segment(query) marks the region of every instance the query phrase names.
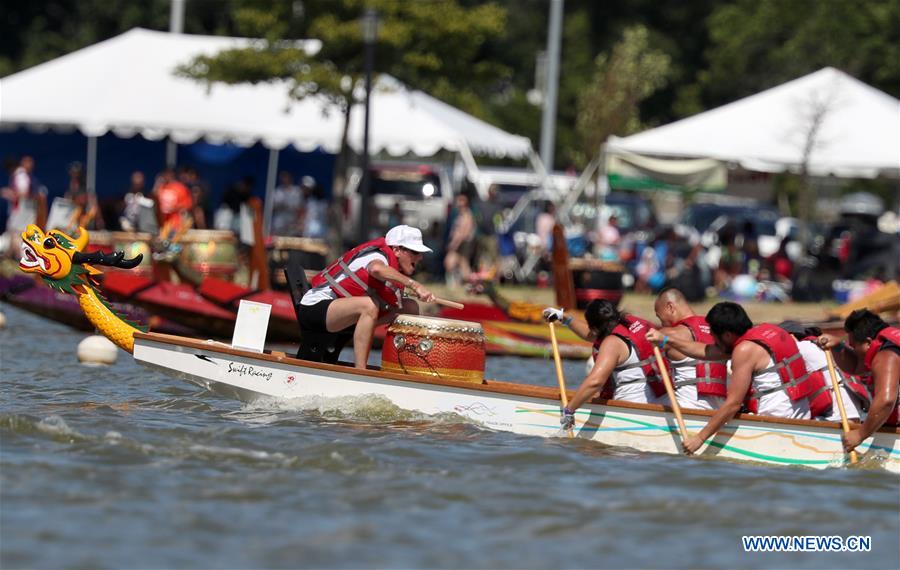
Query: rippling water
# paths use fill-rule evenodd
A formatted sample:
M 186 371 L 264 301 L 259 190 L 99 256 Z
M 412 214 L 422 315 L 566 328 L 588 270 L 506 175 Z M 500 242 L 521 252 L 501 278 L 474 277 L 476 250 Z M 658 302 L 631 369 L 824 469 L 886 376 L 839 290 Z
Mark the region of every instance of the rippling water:
M 112 368 L 78 365 L 74 351 L 83 335 L 4 305 L 9 327 L 0 332 L 0 568 L 584 568 L 687 567 L 900 568 L 900 478 L 879 470 L 778 468 L 635 452 L 579 440 L 535 438 L 485 431 L 455 416 L 430 417 L 403 411 L 384 401 L 367 398 L 258 402 L 251 406 L 228 400 L 139 367 L 123 353 Z M 870 553 L 743 553 L 741 535 L 871 535 Z M 555 385 L 552 361 L 505 358 L 489 362 L 489 377 Z M 574 386 L 583 376 L 583 362 L 566 362 L 567 379 Z

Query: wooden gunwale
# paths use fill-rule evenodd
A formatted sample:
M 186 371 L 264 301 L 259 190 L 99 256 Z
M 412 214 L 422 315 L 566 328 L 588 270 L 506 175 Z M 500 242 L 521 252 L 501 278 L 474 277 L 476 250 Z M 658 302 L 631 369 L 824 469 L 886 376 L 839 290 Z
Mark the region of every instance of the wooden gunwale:
M 413 384 L 426 384 L 526 397 L 546 399 L 558 402 L 561 395 L 559 389 L 493 380 L 486 380 L 481 383 L 447 380 L 430 377 L 419 377 L 384 371 L 369 366 L 365 374 L 372 377 L 395 380 Z M 349 373 L 355 373 L 354 369 L 346 365 L 335 365 L 302 360 L 290 357 L 281 353 L 251 353 L 235 349 L 218 342 L 209 342 L 169 334 L 134 332 L 135 340 L 144 340 L 270 362 L 326 371 Z M 764 424 L 777 424 L 801 427 L 832 428 L 839 432 L 843 429 L 839 422 L 782 418 L 750 414 L 737 414 L 733 419 Z M 669 406 L 628 402 L 595 398 L 588 403 L 620 408 L 652 411 L 663 413 L 673 413 Z M 683 408 L 683 413 L 690 416 L 712 417 L 714 411 Z M 900 427 L 883 427 L 877 432 L 900 436 Z M 567 390 L 570 397 L 573 391 Z

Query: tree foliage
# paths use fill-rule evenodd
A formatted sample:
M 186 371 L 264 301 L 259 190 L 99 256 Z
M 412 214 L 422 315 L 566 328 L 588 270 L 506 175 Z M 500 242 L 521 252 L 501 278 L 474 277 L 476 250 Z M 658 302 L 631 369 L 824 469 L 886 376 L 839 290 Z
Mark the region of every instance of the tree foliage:
M 211 56 L 199 57 L 181 68 L 183 74 L 208 82 L 251 83 L 280 79 L 290 82 L 293 96 L 300 98 L 313 94 L 322 94 L 345 107 L 363 74 L 363 43 L 361 17 L 364 7 L 371 6 L 378 12 L 380 22 L 376 48 L 376 70 L 395 76 L 402 81 L 477 114 L 483 114 L 481 90 L 499 78 L 511 74 L 510 68 L 481 57 L 482 46 L 491 38 L 502 38 L 505 27 L 505 10 L 490 2 L 466 9 L 453 0 L 434 0 L 427 2 L 402 2 L 394 0 L 341 0 L 304 2 L 302 18 L 291 12 L 293 5 L 277 0 L 252 0 L 235 10 L 235 24 L 242 36 L 264 38 L 248 48 L 227 50 Z M 322 51 L 310 57 L 291 40 L 291 31 L 322 41 Z M 291 20 L 300 20 L 300 26 L 292 31 Z
M 382 16 L 376 68 L 507 130 L 526 135 L 536 144 L 540 136 L 541 110 L 527 101 L 526 93 L 535 86 L 535 55 L 546 48 L 549 3 L 541 0 L 187 0 L 184 32 L 264 38 L 251 49 L 233 51 L 193 62 L 184 72 L 204 80 L 229 82 L 287 80 L 299 98 L 316 91 L 342 104 L 363 70 L 360 19 L 364 6 L 373 5 Z M 640 26 L 646 29 L 648 46 L 670 58 L 666 82 L 638 102 L 639 111 L 621 124 L 653 126 L 713 108 L 827 66 L 835 66 L 896 97 L 900 96 L 900 0 L 692 0 L 688 2 L 566 0 L 557 117 L 556 167 L 584 164 L 604 129 L 587 128 L 597 117 L 581 117 L 579 101 L 598 88 L 596 56 L 612 64 L 614 48 L 626 29 Z M 168 30 L 170 0 L 31 0 L 5 3 L 0 26 L 0 77 L 111 37 L 136 26 Z M 300 51 L 290 40 L 315 37 L 323 41 L 323 50 L 313 58 Z M 624 135 L 626 126 L 608 131 Z
M 710 43 L 706 51 L 708 66 L 698 74 L 698 84 L 706 106 L 715 106 L 759 91 L 812 72 L 826 66 L 836 67 L 895 96 L 900 95 L 900 3 L 895 0 L 794 0 L 787 2 L 776 0 L 740 0 L 715 8 L 708 21 Z
M 611 135 L 627 135 L 641 130 L 642 125 L 639 112 L 639 104 L 665 84 L 670 73 L 671 60 L 668 55 L 649 46 L 649 31 L 640 25 L 625 30 L 622 39 L 613 49 L 610 55 L 602 54 L 596 58 L 594 76 L 578 100 L 577 128 L 587 160 L 599 153 L 602 143 Z

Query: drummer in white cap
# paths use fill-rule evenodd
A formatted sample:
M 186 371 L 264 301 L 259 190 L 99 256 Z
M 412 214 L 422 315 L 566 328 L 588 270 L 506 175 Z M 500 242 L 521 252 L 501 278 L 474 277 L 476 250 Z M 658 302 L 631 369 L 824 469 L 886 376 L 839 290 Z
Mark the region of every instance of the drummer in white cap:
M 418 303 L 402 297 L 403 290 L 408 286 L 419 299 L 431 303 L 435 296 L 424 286 L 411 278 L 425 253 L 433 252 L 424 243 L 419 229 L 405 225 L 399 225 L 389 230 L 385 236 L 362 244 L 347 252 L 311 280 L 311 289 L 305 293 L 300 302 L 299 317 L 302 330 L 319 333 L 348 334 L 352 331 L 354 350 L 354 365 L 365 370 L 376 325 L 389 322 L 399 313 L 419 314 Z

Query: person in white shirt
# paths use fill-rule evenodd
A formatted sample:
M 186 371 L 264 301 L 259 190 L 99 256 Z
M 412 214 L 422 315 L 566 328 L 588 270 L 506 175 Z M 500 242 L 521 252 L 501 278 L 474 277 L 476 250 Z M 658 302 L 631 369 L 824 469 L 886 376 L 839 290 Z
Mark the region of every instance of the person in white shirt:
M 435 296 L 424 286 L 411 278 L 424 254 L 433 251 L 423 244 L 421 230 L 401 224 L 389 230 L 384 237 L 366 242 L 347 252 L 311 280 L 312 288 L 305 293 L 300 301 L 298 319 L 302 330 L 319 335 L 352 335 L 354 350 L 354 365 L 365 370 L 376 325 L 390 321 L 399 313 L 418 313 L 418 305 L 413 301 L 402 297 L 403 288 L 409 287 L 419 299 L 431 303 Z
M 716 344 L 712 345 L 669 336 L 657 330 L 650 330 L 646 336 L 649 341 L 664 347 L 669 343 L 679 352 L 689 357 L 724 361 L 732 359 L 732 374 L 727 386 L 726 400 L 698 434 L 692 435 L 683 442 L 684 451 L 689 454 L 697 451 L 746 405 L 752 413 L 792 419 L 811 419 L 807 398 L 811 393 L 809 384 L 803 383 L 792 385 L 791 378 L 799 378 L 807 372 L 793 336 L 771 324 L 754 325 L 742 307 L 734 302 L 721 302 L 712 307 L 705 317 Z

